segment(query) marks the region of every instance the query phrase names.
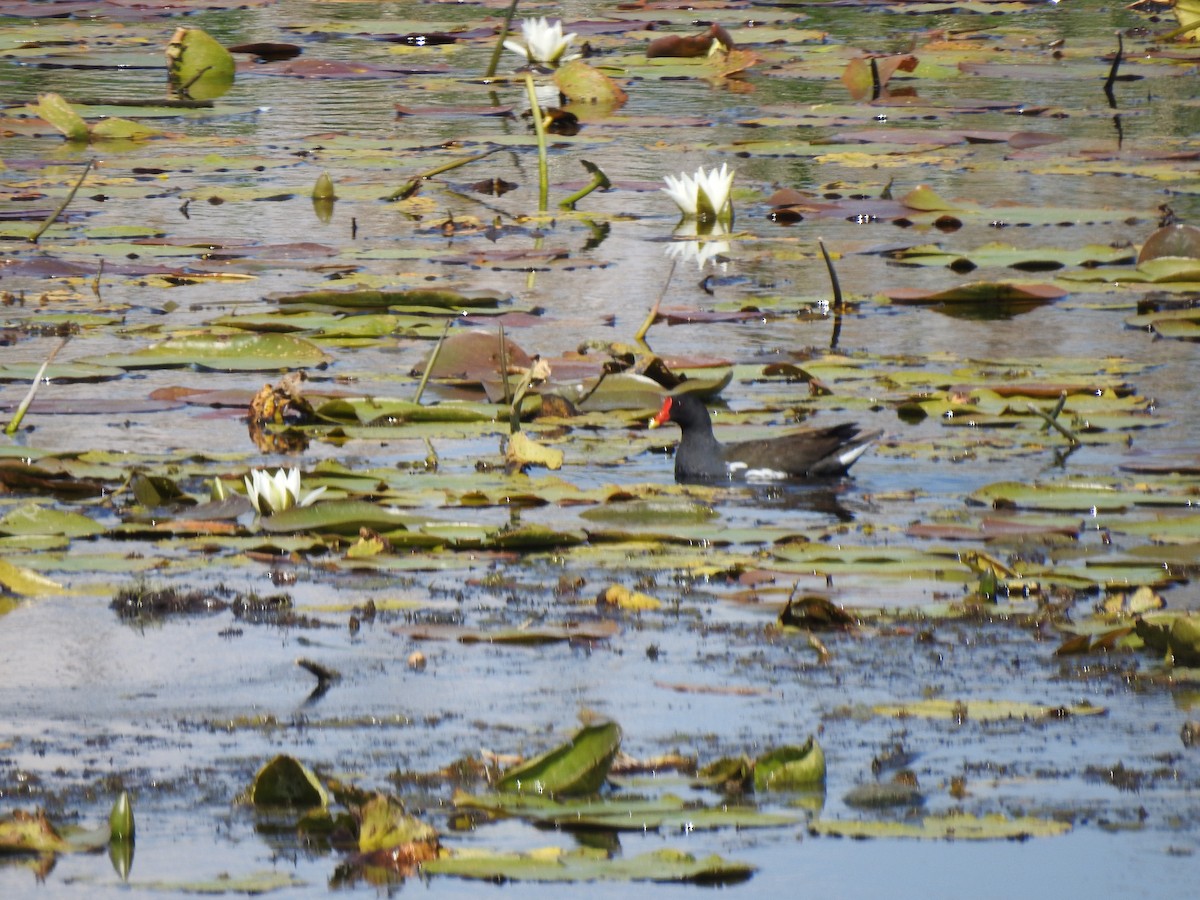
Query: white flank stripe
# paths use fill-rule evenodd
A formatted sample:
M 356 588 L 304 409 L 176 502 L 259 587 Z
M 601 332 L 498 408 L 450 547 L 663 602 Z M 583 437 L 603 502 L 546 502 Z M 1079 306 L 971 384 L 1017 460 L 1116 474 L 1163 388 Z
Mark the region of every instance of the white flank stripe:
M 844 452 L 838 457 L 840 462 L 843 466 L 848 467 L 862 455 L 865 453 L 869 446 L 867 443 L 851 449 Z
M 790 477 L 788 473 L 767 468 L 747 470 L 745 477 L 747 481 L 770 481 L 783 480 Z

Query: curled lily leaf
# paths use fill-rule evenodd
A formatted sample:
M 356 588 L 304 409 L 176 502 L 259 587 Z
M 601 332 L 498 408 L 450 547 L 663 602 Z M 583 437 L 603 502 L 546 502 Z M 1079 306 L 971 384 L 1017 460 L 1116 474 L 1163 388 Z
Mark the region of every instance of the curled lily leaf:
M 677 205 L 686 219 L 695 219 L 700 222 L 729 221 L 732 217 L 731 189 L 735 172 L 723 163 L 720 169 L 714 168 L 708 171 L 700 167 L 693 176 L 683 173 L 677 177 L 669 175 L 663 177 L 667 187 L 662 189 Z
M 300 488 L 300 473 L 298 468 L 284 469 L 280 468 L 273 476 L 264 470 L 254 470 L 244 479 L 247 490 L 247 495 L 257 512 L 262 515 L 268 515 L 286 510 L 298 505 L 302 507 L 309 506 L 325 492 L 325 487 L 318 488 L 301 497 Z
M 561 63 L 578 57 L 580 53 L 571 51 L 570 46 L 577 36 L 575 33 L 563 34 L 561 21 L 549 22 L 545 17 L 522 20 L 523 43 L 513 40 L 504 40 L 504 47 L 525 57 L 528 63 L 555 67 Z

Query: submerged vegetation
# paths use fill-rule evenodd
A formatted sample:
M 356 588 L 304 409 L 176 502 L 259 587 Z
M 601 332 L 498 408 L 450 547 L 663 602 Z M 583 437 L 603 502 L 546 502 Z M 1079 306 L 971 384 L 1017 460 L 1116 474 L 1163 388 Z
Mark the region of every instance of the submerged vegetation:
M 0 24 L 0 417 L 0 719 L 0 894 L 58 876 L 61 890 L 265 893 L 456 878 L 497 882 L 790 882 L 828 866 L 853 895 L 898 891 L 904 859 L 872 844 L 833 851 L 832 836 L 962 842 L 1055 838 L 1055 874 L 1117 866 L 1088 852 L 1092 833 L 1117 834 L 1160 861 L 1147 884 L 1166 890 L 1199 847 L 1196 685 L 1200 657 L 1200 426 L 1194 414 L 1200 285 L 1193 37 L 1189 8 L 1010 2 L 809 4 L 783 8 L 661 2 L 615 5 L 566 22 L 514 4 L 196 3 L 180 28 L 173 4 L 7 3 Z M 669 396 L 702 397 L 727 443 L 849 421 L 883 434 L 846 479 L 755 486 L 673 483 L 674 435 L 647 427 Z M 959 861 L 949 842 L 912 883 L 936 895 Z M 76 854 L 108 848 L 111 873 Z M 502 46 L 526 65 L 496 74 Z

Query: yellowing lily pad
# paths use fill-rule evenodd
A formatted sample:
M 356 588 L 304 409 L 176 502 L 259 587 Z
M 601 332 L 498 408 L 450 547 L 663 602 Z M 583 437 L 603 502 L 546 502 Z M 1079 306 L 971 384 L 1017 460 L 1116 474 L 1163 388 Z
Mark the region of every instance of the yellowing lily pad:
M 64 593 L 63 586 L 25 567 L 16 565 L 4 559 L 0 559 L 0 587 L 19 595 L 36 597 Z
M 860 838 L 898 838 L 940 840 L 1016 840 L 1065 834 L 1071 830 L 1070 824 L 1062 821 L 1029 817 L 1008 818 L 1002 815 L 990 815 L 979 817 L 967 814 L 956 815 L 928 816 L 916 822 L 819 820 L 808 825 L 811 833 L 826 836 Z
M 943 719 L 957 721 L 999 721 L 1013 719 L 1050 719 L 1083 716 L 1102 715 L 1106 713 L 1105 708 L 1086 704 L 1057 707 L 1052 707 L 1017 701 L 992 701 L 986 700 L 958 701 L 946 699 L 931 699 L 902 704 L 881 704 L 873 707 L 874 714 L 899 718 L 916 717 Z

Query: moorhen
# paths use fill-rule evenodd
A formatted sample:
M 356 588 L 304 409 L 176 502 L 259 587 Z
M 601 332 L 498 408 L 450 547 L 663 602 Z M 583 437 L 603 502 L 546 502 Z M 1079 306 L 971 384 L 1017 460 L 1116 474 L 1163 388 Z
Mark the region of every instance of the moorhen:
M 834 477 L 844 474 L 881 432 L 860 434 L 858 425 L 848 423 L 791 432 L 778 437 L 727 444 L 720 443 L 714 436 L 710 416 L 702 401 L 692 393 L 666 397 L 658 414 L 650 420 L 649 427 L 654 428 L 672 421 L 680 425 L 682 436 L 675 457 L 675 478 L 679 482 L 742 479 L 751 481 Z

